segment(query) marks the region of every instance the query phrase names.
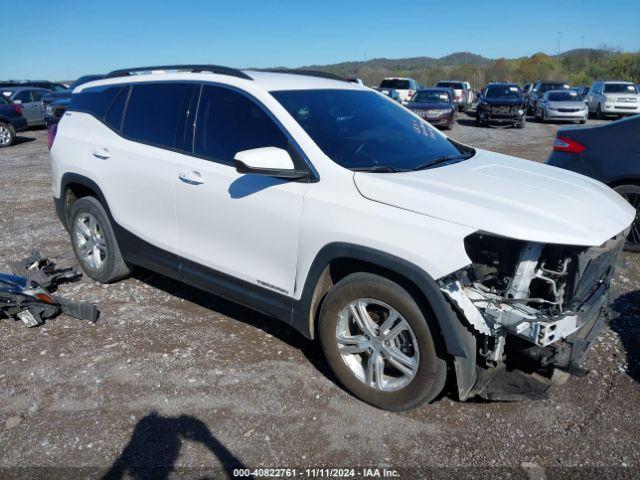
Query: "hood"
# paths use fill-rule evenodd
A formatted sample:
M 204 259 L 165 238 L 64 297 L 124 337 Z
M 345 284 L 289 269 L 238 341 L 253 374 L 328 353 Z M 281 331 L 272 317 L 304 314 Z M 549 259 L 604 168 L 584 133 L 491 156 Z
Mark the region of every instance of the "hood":
M 440 103 L 415 102 L 414 102 L 412 102 L 407 105 L 407 108 L 412 109 L 450 109 L 454 108 L 452 104 Z
M 476 155 L 471 159 L 454 164 L 421 171 L 391 174 L 358 172 L 353 175 L 356 187 L 363 196 L 371 200 L 509 238 L 544 243 L 587 246 L 597 246 L 629 227 L 635 216 L 634 208 L 607 186 L 587 177 L 544 164 L 477 149 Z
M 490 105 L 503 106 L 518 106 L 523 105 L 523 98 L 516 99 L 494 98 L 483 98 L 483 102 Z

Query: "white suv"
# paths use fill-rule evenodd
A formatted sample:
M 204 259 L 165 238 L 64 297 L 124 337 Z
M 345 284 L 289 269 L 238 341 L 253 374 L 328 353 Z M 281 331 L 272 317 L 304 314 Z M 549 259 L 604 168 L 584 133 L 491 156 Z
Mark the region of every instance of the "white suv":
M 353 394 L 374 405 L 391 410 L 409 409 L 438 396 L 450 378 L 462 400 L 474 396 L 508 399 L 520 393 L 503 389 L 522 381 L 526 374 L 509 366 L 526 359 L 528 371 L 550 376 L 556 368 L 575 373 L 602 323 L 601 315 L 614 263 L 636 211 L 615 192 L 597 181 L 557 168 L 473 148 L 454 141 L 384 95 L 356 84 L 302 72 L 288 74 L 237 70 L 212 66 L 179 66 L 113 72 L 104 79 L 77 87 L 59 126 L 51 151 L 55 205 L 84 272 L 98 282 L 112 282 L 127 276 L 136 264 L 262 311 L 289 324 L 309 338 L 318 338 L 337 379 Z M 527 377 L 524 393 L 531 393 L 533 382 L 547 389 L 547 383 Z
M 598 81 L 593 84 L 588 93 L 586 101 L 590 112 L 595 114 L 596 118 L 602 118 L 606 115 L 632 115 L 640 113 L 640 94 L 635 84 L 630 82 L 610 81 Z

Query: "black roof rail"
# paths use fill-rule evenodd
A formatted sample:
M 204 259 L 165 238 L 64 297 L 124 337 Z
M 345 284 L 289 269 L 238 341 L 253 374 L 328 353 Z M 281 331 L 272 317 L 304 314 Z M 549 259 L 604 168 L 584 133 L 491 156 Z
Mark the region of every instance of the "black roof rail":
M 339 76 L 328 72 L 314 70 L 300 69 L 290 69 L 282 68 L 280 69 L 260 69 L 255 71 L 258 71 L 272 73 L 277 73 L 299 75 L 310 76 L 340 81 L 347 82 L 349 81 L 344 78 Z
M 168 65 L 160 66 L 140 67 L 115 70 L 107 74 L 104 78 L 111 78 L 128 76 L 134 73 L 141 72 L 147 72 L 157 70 L 185 70 L 193 73 L 208 72 L 218 74 L 227 75 L 249 80 L 253 80 L 252 78 L 240 70 L 228 67 L 213 65 L 196 65 L 188 64 L 186 65 Z

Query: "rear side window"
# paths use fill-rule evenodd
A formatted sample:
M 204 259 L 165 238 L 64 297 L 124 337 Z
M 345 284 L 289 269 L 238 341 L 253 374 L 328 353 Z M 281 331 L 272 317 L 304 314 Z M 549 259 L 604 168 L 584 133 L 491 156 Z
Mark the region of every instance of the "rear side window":
M 381 82 L 380 87 L 383 88 L 405 90 L 411 89 L 411 85 L 409 80 L 397 79 L 386 79 Z
M 121 85 L 111 86 L 105 86 L 89 88 L 79 93 L 72 95 L 69 109 L 87 113 L 94 115 L 97 119 L 102 119 L 115 98 L 123 88 Z
M 233 165 L 233 160 L 237 152 L 250 149 L 271 146 L 286 149 L 289 141 L 286 136 L 278 126 L 256 103 L 238 92 L 217 86 L 205 85 L 203 87 L 197 117 L 194 150 L 196 154 L 227 165 Z
M 450 88 L 454 89 L 461 90 L 465 89 L 465 87 L 462 83 L 456 82 L 440 82 L 436 85 L 439 87 L 446 88 Z
M 105 123 L 114 130 L 119 132 L 121 128 L 123 115 L 129 91 L 129 87 L 125 87 L 119 91 L 112 103 L 105 116 Z
M 191 92 L 194 86 L 189 84 L 175 83 L 154 83 L 132 85 L 127 105 L 122 128 L 123 135 L 133 140 L 162 147 L 174 148 L 176 144 L 176 138 L 179 124 L 185 120 L 186 112 L 186 104 L 191 97 Z

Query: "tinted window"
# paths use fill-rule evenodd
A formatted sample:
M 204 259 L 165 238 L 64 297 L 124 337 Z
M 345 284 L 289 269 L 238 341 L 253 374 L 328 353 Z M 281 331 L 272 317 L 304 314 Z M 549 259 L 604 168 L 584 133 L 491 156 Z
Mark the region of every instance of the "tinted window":
M 570 90 L 562 92 L 550 92 L 548 95 L 548 101 L 582 101 L 582 97 L 575 91 Z
M 617 93 L 636 94 L 638 93 L 634 84 L 604 84 L 604 93 Z
M 385 79 L 380 83 L 380 88 L 391 89 L 398 89 L 405 90 L 411 88 L 410 81 L 406 80 L 396 79 Z
M 552 90 L 558 90 L 569 89 L 569 85 L 565 83 L 543 83 L 539 88 L 539 92 L 542 93 Z
M 486 88 L 485 96 L 486 98 L 499 99 L 519 99 L 521 96 L 521 92 L 517 85 L 491 85 Z
M 129 87 L 123 87 L 117 94 L 105 116 L 105 123 L 115 130 L 120 131 L 122 124 L 122 119 L 129 91 Z
M 32 95 L 33 101 L 40 101 L 43 96 L 49 93 L 48 91 L 32 91 Z
M 197 116 L 195 144 L 194 149 L 196 153 L 226 164 L 232 165 L 234 156 L 241 151 L 256 148 L 273 146 L 285 149 L 289 140 L 271 118 L 257 105 L 247 97 L 237 92 L 225 88 L 205 85 L 202 90 L 201 98 Z
M 449 93 L 445 91 L 435 90 L 419 90 L 416 94 L 412 100 L 412 102 L 421 103 L 442 103 L 447 104 L 451 102 L 451 99 Z
M 305 130 L 326 155 L 343 167 L 356 170 L 365 169 L 383 171 L 411 170 L 425 167 L 430 162 L 444 157 L 457 156 L 468 151 L 458 147 L 424 121 L 418 118 L 403 107 L 374 92 L 347 90 L 298 90 L 294 91 L 277 91 L 271 93 Z
M 18 93 L 14 98 L 14 100 L 18 100 L 22 102 L 22 103 L 26 103 L 31 102 L 31 92 L 27 90 L 23 90 Z
M 108 86 L 92 87 L 72 95 L 70 106 L 70 110 L 80 111 L 92 114 L 97 118 L 102 119 L 110 106 L 118 94 L 124 88 L 120 85 L 115 86 Z
M 137 141 L 165 147 L 175 147 L 178 124 L 185 119 L 186 109 L 185 104 L 194 86 L 189 84 L 171 83 L 153 83 L 153 84 L 132 85 L 124 119 L 122 130 L 124 135 Z
M 465 88 L 465 87 L 462 83 L 458 82 L 440 82 L 436 85 L 439 87 L 456 89 L 461 90 Z

